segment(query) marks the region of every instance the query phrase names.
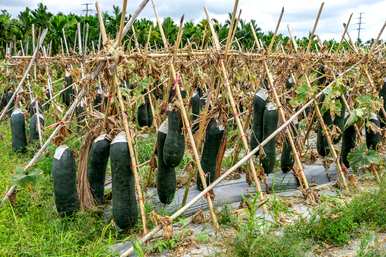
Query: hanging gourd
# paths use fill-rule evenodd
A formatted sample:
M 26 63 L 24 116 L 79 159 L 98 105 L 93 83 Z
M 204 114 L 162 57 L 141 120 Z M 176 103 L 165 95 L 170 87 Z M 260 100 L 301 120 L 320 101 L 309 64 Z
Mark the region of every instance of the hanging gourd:
M 357 138 L 355 127 L 354 125 L 350 125 L 350 126 L 343 130 L 342 140 L 341 153 L 341 161 L 348 169 L 350 166 L 348 159 L 348 154 L 355 148 L 356 144 L 356 136 Z M 347 121 L 347 116 L 346 119 Z
M 40 140 L 39 139 L 39 128 L 41 133 L 42 133 L 44 126 L 44 119 L 43 115 L 39 113 L 39 115 L 36 112 L 30 119 L 30 128 L 29 126 L 30 141 Z M 39 116 L 39 120 L 38 119 Z
M 253 109 L 252 126 L 250 140 L 250 148 L 252 149 L 256 148 L 258 144 L 262 142 L 263 136 L 263 122 L 264 112 L 266 107 L 266 103 L 268 95 L 267 94 L 267 90 L 261 87 L 255 95 L 253 101 Z M 258 155 L 258 153 L 255 154 Z
M 192 132 L 195 133 L 199 128 L 199 123 L 195 121 L 197 121 L 202 108 L 202 102 L 201 98 L 202 96 L 202 92 L 200 88 L 197 88 L 194 92 L 193 96 L 191 97 L 192 115 Z
M 150 102 L 149 97 L 147 94 L 144 98 L 145 99 L 144 103 L 143 103 L 138 107 L 137 112 L 137 118 L 138 124 L 140 127 L 144 127 L 146 126 L 151 127 L 153 122 L 153 116 Z
M 386 111 L 386 76 L 384 79 L 384 83 L 380 91 L 380 97 L 383 103 L 383 110 L 380 110 L 380 115 L 378 116 L 382 117 L 380 119 L 381 124 L 381 128 L 382 128 L 386 127 L 386 117 L 383 111 Z
M 170 204 L 174 197 L 176 189 L 176 177 L 175 168 L 165 164 L 164 159 L 164 147 L 166 139 L 168 132 L 168 119 L 161 124 L 157 133 L 157 158 L 158 162 L 157 175 L 157 190 L 160 202 L 166 204 Z
M 183 128 L 182 120 L 181 118 L 181 114 L 179 110 L 175 108 L 173 109 L 169 108 L 168 115 L 168 130 L 164 145 L 163 152 L 163 159 L 165 164 L 169 167 L 176 167 L 182 160 L 184 155 L 185 145 L 185 140 L 182 128 Z
M 344 128 L 345 122 L 346 107 L 344 103 L 343 98 L 341 95 L 339 98 L 341 108 L 340 112 L 336 115 L 333 121 L 333 125 L 337 127 L 340 131 L 339 135 L 336 135 L 333 139 L 333 143 L 335 144 L 339 143 L 340 140 L 342 136 L 342 132 Z
M 213 182 L 216 178 L 216 165 L 217 157 L 224 135 L 224 127 L 215 119 L 211 119 L 207 127 L 206 131 L 205 140 L 202 153 L 201 160 L 201 165 L 203 170 L 205 174 L 207 186 L 208 185 Z M 197 188 L 201 191 L 203 190 L 203 186 L 199 174 L 197 174 Z
M 112 177 L 112 210 L 114 222 L 119 228 L 124 229 L 133 228 L 137 222 L 138 216 L 138 211 L 135 190 L 135 182 L 133 173 L 131 167 L 131 161 L 125 132 L 120 132 L 113 140 L 110 147 L 110 153 Z
M 317 141 L 316 145 L 317 147 L 317 151 L 320 156 L 324 157 L 328 155 L 330 151 L 328 142 L 327 137 L 324 132 L 321 124 L 319 124 L 317 130 Z M 322 115 L 323 120 L 328 130 L 329 129 L 330 129 L 333 123 L 332 116 L 331 118 L 330 110 L 325 110 L 325 111 Z M 324 102 L 325 97 L 324 93 L 320 98 L 320 103 Z M 320 104 L 319 107 L 321 109 L 322 104 Z
M 107 134 L 103 134 L 96 138 L 93 143 L 90 150 L 88 160 L 88 168 L 87 173 L 91 191 L 95 200 L 97 204 L 104 204 L 104 192 L 106 171 L 110 150 L 110 141 L 106 135 Z
M 14 152 L 26 152 L 27 142 L 25 124 L 25 118 L 23 113 L 20 109 L 16 109 L 12 112 L 10 120 L 11 125 L 12 141 L 12 147 Z
M 65 145 L 61 145 L 56 149 L 53 160 L 52 168 L 52 172 L 54 188 L 55 203 L 58 213 L 62 216 L 72 215 L 74 213 L 79 210 L 80 206 L 77 190 L 76 183 L 76 166 L 74 157 L 72 151 Z
M 62 100 L 64 104 L 68 107 L 71 105 L 74 99 L 74 95 L 75 95 L 73 87 L 73 80 L 71 74 L 66 69 L 65 75 L 63 87 L 63 91 L 61 94 Z
M 366 142 L 368 149 L 377 149 L 377 145 L 380 143 L 381 139 L 381 134 L 378 130 L 380 129 L 380 121 L 377 115 L 373 113 L 367 123 L 366 126 L 365 133 L 366 131 Z
M 269 136 L 277 129 L 278 121 L 278 111 L 276 106 L 272 103 L 267 103 L 266 107 L 264 111 L 263 122 L 263 140 Z M 265 173 L 268 174 L 273 172 L 276 160 L 276 137 L 273 137 L 264 147 L 265 156 L 262 159 L 262 165 Z
M 294 158 L 292 148 L 289 139 L 286 134 L 286 136 L 283 145 L 281 156 L 281 169 L 283 173 L 286 173 L 292 170 L 294 165 Z M 297 128 L 297 120 L 293 125 L 291 122 L 291 126 Z M 298 135 L 296 133 L 296 129 L 293 129 L 294 135 L 294 136 Z

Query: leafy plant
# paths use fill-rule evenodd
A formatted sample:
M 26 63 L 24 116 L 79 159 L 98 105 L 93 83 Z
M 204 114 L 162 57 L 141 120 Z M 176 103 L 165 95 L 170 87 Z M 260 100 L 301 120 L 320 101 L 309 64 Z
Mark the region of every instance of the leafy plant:
M 133 244 L 134 249 L 136 256 L 141 257 L 145 257 L 145 254 L 139 241 L 137 239 Z
M 356 254 L 356 256 L 361 257 L 381 257 L 386 255 L 386 252 L 384 248 L 383 250 L 381 245 L 381 247 L 377 247 L 377 246 L 371 243 L 375 241 L 375 237 L 374 233 L 366 233 L 362 239 L 361 238 L 360 246 Z
M 299 83 L 295 90 L 296 95 L 289 102 L 291 106 L 296 107 L 297 107 L 306 103 L 307 100 L 314 94 L 316 89 L 314 88 L 313 87 L 311 91 L 306 83 L 305 82 L 303 83 Z
M 221 212 L 219 214 L 219 224 L 224 225 L 230 225 L 235 223 L 235 218 L 229 205 L 225 205 L 221 210 Z
M 207 232 L 203 231 L 195 235 L 195 240 L 200 243 L 203 243 L 204 244 L 209 242 L 209 236 Z
M 377 113 L 380 108 L 381 108 L 382 104 L 382 102 L 379 97 L 375 96 L 367 95 L 361 95 L 356 98 L 356 108 L 351 111 L 349 116 L 346 122 L 345 127 L 346 128 L 358 122 L 363 122 L 369 120 L 371 117 L 372 113 Z
M 377 151 L 370 149 L 367 148 L 366 144 L 362 144 L 357 147 L 351 152 L 348 154 L 348 158 L 350 165 L 355 172 L 357 172 L 364 169 L 368 169 L 371 165 L 375 165 L 376 166 L 381 165 L 384 161 L 382 157 Z
M 334 117 L 340 114 L 341 111 L 343 107 L 340 98 L 344 93 L 344 86 L 339 78 L 331 87 L 326 90 L 325 91 L 325 96 L 321 110 L 323 114 L 327 111 L 329 111 L 333 118 Z
M 41 170 L 35 169 L 29 172 L 27 172 L 21 167 L 16 167 L 16 173 L 12 178 L 12 182 L 17 185 L 23 186 L 27 184 L 34 184 L 39 176 L 42 175 L 43 172 Z

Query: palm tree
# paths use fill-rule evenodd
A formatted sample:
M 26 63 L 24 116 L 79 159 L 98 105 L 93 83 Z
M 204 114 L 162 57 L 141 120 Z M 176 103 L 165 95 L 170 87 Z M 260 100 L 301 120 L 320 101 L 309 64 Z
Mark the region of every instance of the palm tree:
M 49 27 L 49 23 L 50 19 L 53 15 L 53 14 L 47 11 L 47 6 L 46 6 L 41 3 L 39 3 L 38 8 L 32 11 L 32 21 L 36 26 L 42 30 Z

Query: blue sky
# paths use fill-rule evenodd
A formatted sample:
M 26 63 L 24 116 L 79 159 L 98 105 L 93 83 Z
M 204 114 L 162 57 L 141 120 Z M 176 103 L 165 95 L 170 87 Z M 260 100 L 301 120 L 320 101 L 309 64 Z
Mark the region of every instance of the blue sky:
M 351 12 L 354 14 L 350 29 L 351 36 L 356 39 L 357 35 L 356 31 L 359 13 L 363 12 L 364 29 L 361 35 L 362 39 L 366 40 L 376 36 L 381 28 L 386 19 L 386 0 L 325 0 L 325 5 L 317 31 L 317 33 L 322 39 L 335 38 L 339 38 L 342 31 L 342 23 L 346 22 Z M 242 11 L 242 18 L 247 20 L 251 19 L 255 19 L 263 31 L 273 31 L 282 7 L 284 6 L 285 10 L 280 32 L 286 33 L 287 24 L 289 24 L 294 34 L 298 36 L 302 36 L 307 35 L 313 25 L 317 11 L 322 1 L 316 0 L 271 0 L 267 1 L 257 0 L 240 0 L 239 6 Z M 228 17 L 227 13 L 232 11 L 233 5 L 233 0 L 155 0 L 161 17 L 172 16 L 176 21 L 184 14 L 186 19 L 196 21 L 204 18 L 203 6 L 207 6 L 212 17 L 223 21 Z M 40 1 L 46 4 L 51 12 L 62 12 L 66 13 L 70 12 L 81 14 L 84 8 L 81 4 L 86 2 L 95 3 L 93 0 L 69 0 L 65 1 L 61 0 L 0 0 L 0 9 L 5 9 L 15 16 L 18 12 L 26 7 L 35 8 Z M 121 6 L 122 0 L 100 0 L 99 2 L 103 11 L 111 11 L 114 4 Z M 140 17 L 154 18 L 150 4 L 148 5 Z M 132 12 L 140 0 L 129 0 L 128 12 Z M 386 31 L 381 38 L 386 39 Z M 94 4 L 90 7 L 94 8 Z

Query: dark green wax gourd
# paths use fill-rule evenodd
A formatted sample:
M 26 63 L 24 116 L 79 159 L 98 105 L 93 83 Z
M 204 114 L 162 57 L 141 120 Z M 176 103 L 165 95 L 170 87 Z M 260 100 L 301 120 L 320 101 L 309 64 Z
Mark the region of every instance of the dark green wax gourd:
M 373 130 L 369 128 L 369 125 L 380 128 L 380 121 L 377 115 L 376 114 L 372 114 L 370 119 L 366 125 L 366 130 L 365 128 L 366 136 L 366 143 L 368 148 L 371 149 L 376 149 L 381 140 L 381 133 Z
M 91 191 L 95 200 L 96 200 L 97 204 L 104 204 L 104 187 L 105 183 L 106 169 L 108 161 L 110 149 L 110 140 L 103 134 L 96 138 L 93 143 L 89 152 L 88 167 L 87 173 Z
M 317 130 L 317 140 L 316 144 L 317 148 L 317 151 L 320 156 L 324 157 L 328 155 L 330 151 L 328 141 L 326 136 L 323 131 L 322 126 L 323 125 L 319 124 Z M 322 114 L 323 120 L 328 129 L 330 129 L 333 123 L 333 121 L 329 110 L 327 110 Z M 324 93 L 320 98 L 320 102 L 323 103 L 325 97 Z M 322 104 L 321 103 L 319 106 L 320 110 L 322 106 Z
M 198 89 L 196 89 L 192 97 L 191 97 L 192 115 L 192 122 L 193 126 L 192 127 L 192 131 L 195 132 L 197 131 L 199 127 L 199 123 L 194 122 L 198 119 L 202 108 L 201 101 L 201 97 L 200 90 Z
M 148 118 L 147 120 L 148 111 L 147 107 L 145 103 L 143 103 L 138 107 L 137 112 L 137 119 L 139 127 L 144 127 L 148 125 L 147 122 Z
M 288 138 L 286 135 L 285 142 L 284 140 L 281 156 L 281 169 L 283 173 L 286 173 L 292 170 L 294 163 L 294 159 L 292 149 Z M 294 131 L 294 135 L 296 136 L 296 130 L 292 130 Z M 297 121 L 295 124 L 296 128 L 297 126 Z
M 30 104 L 28 108 L 28 109 L 30 116 L 34 115 L 36 112 L 36 106 L 38 109 L 39 113 L 42 113 L 42 106 L 38 103 L 36 103 L 36 100 L 33 100 Z
M 263 124 L 263 141 L 269 136 L 277 129 L 278 121 L 278 114 L 277 107 L 272 103 L 268 103 L 264 111 Z M 276 137 L 273 137 L 264 147 L 265 157 L 261 160 L 263 168 L 265 173 L 268 174 L 273 172 L 276 160 Z
M 290 76 L 289 77 L 286 81 L 286 89 L 288 90 L 294 87 L 295 85 L 293 78 Z
M 99 86 L 98 87 L 96 93 L 96 95 L 94 99 L 93 104 L 94 109 L 95 109 L 101 112 L 103 108 L 103 104 L 104 105 L 106 100 L 103 89 Z
M 1 92 L 0 103 L 0 110 L 1 112 L 3 108 L 4 108 L 6 104 L 5 96 L 5 92 L 3 92 L 2 94 Z
M 112 211 L 115 224 L 120 228 L 124 230 L 134 227 L 137 222 L 138 214 L 137 204 L 135 190 L 135 182 L 131 167 L 131 161 L 125 132 L 121 132 L 115 137 L 110 146 L 110 153 L 112 177 Z
M 137 118 L 138 124 L 140 127 L 144 127 L 146 126 L 151 127 L 153 122 L 153 116 L 150 103 L 148 96 L 145 97 L 145 102 L 141 104 L 138 108 L 137 113 Z
M 263 138 L 263 121 L 264 113 L 266 105 L 266 101 L 268 96 L 267 94 L 267 90 L 263 88 L 262 88 L 255 94 L 253 102 L 253 109 L 252 126 L 250 140 L 250 148 L 252 149 L 256 148 L 259 143 L 262 142 Z M 258 155 L 258 153 L 255 154 Z
M 72 151 L 65 145 L 61 145 L 56 149 L 53 160 L 52 168 L 52 172 L 54 188 L 55 203 L 57 211 L 61 216 L 65 216 L 70 215 L 74 213 L 79 210 L 80 206 L 77 190 L 76 183 L 76 166 L 74 157 Z
M 145 103 L 147 110 L 147 126 L 150 127 L 152 126 L 153 122 L 153 116 L 150 100 L 150 95 L 146 95 L 148 96 L 145 96 Z
M 175 168 L 167 165 L 165 163 L 163 160 L 164 158 L 164 146 L 165 142 L 168 132 L 168 122 L 164 121 L 161 125 L 157 133 L 157 158 L 158 162 L 157 183 L 157 190 L 160 202 L 166 204 L 170 204 L 173 200 L 176 189 L 176 177 Z
M 348 169 L 350 166 L 347 156 L 348 158 L 348 155 L 351 151 L 356 145 L 356 136 L 357 138 L 355 127 L 356 126 L 352 125 L 343 130 L 342 140 L 341 153 L 341 161 Z
M 4 103 L 2 104 L 4 105 L 1 109 L 5 108 L 7 104 L 8 104 L 11 99 L 13 95 L 13 91 L 9 90 L 8 91 L 4 93 L 3 100 Z M 12 112 L 14 107 L 14 102 L 16 101 L 12 101 L 12 102 L 9 107 L 7 113 L 9 116 Z
M 75 111 L 76 116 L 77 118 L 77 122 L 79 127 L 83 127 L 85 125 L 86 109 L 86 104 L 83 98 L 80 103 L 76 106 Z
M 182 160 L 184 155 L 185 145 L 184 135 L 182 129 L 182 123 L 180 111 L 175 109 L 173 110 L 169 110 L 168 115 L 168 130 L 164 145 L 163 152 L 163 160 L 166 165 L 170 167 L 176 167 Z
M 386 112 L 386 76 L 384 79 L 384 83 L 380 91 L 380 97 L 383 102 L 383 108 Z M 382 128 L 386 127 L 386 117 L 383 112 L 384 111 L 380 110 L 380 115 L 381 119 L 380 120 L 381 124 L 381 128 Z
M 27 142 L 25 124 L 25 120 L 24 115 L 21 111 L 20 109 L 15 109 L 12 113 L 10 118 L 12 137 L 12 147 L 14 152 L 26 152 Z
M 318 85 L 322 86 L 323 84 L 324 86 L 327 80 L 325 72 L 325 66 L 322 64 L 321 64 L 318 69 L 317 72 L 317 81 Z
M 69 72 L 66 71 L 63 88 L 64 90 L 61 94 L 63 103 L 68 107 L 71 105 L 74 99 L 74 91 L 73 86 L 70 86 L 73 84 L 73 80 L 72 77 Z
M 224 133 L 224 128 L 217 123 L 219 122 L 213 119 L 209 122 L 206 132 L 205 140 L 202 153 L 201 160 L 201 165 L 204 172 L 205 172 L 207 185 L 213 182 L 216 178 L 215 171 L 216 173 L 216 162 L 218 153 L 223 139 Z M 203 191 L 203 186 L 199 174 L 197 174 L 197 186 L 198 190 Z
M 39 113 L 39 115 L 36 112 L 30 119 L 29 129 L 30 141 L 40 140 L 39 139 L 39 127 L 40 125 L 40 130 L 42 133 L 44 126 L 44 119 L 43 115 Z M 39 116 L 39 120 L 38 119 Z M 39 121 L 39 123 L 37 122 Z
M 333 123 L 335 126 L 339 128 L 341 132 L 343 131 L 345 123 L 345 119 L 346 107 L 345 105 L 342 97 L 339 97 L 339 100 L 341 104 L 341 110 L 339 114 L 335 116 Z M 334 144 L 340 143 L 339 142 L 342 136 L 342 133 L 339 134 L 339 135 L 332 139 Z
M 52 91 L 51 93 L 49 88 L 48 87 L 45 91 L 45 101 L 44 105 L 41 106 L 42 111 L 47 111 L 50 107 L 51 103 L 50 99 L 52 98 Z

